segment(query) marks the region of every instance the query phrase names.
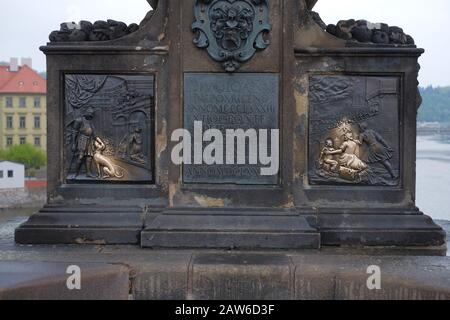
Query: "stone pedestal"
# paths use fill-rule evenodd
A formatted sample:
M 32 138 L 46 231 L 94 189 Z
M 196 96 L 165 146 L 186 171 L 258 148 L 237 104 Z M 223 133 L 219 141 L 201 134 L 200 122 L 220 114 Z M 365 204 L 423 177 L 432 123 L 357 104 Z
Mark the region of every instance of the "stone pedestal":
M 297 0 L 249 1 L 160 0 L 151 2 L 155 7 L 138 28 L 110 21 L 105 30 L 99 22 L 91 28 L 84 22 L 80 31 L 63 30 L 51 34 L 52 42 L 42 48 L 48 59 L 48 128 L 49 176 L 48 205 L 15 232 L 18 243 L 139 244 L 143 247 L 159 248 L 312 249 L 328 246 L 441 248 L 445 252 L 445 232 L 415 207 L 416 119 L 421 100 L 418 91 L 418 59 L 423 52 L 412 43 L 412 39 L 396 29 L 370 31 L 374 42 L 386 33 L 387 43 L 357 42 L 360 37 L 345 41 L 344 25 L 326 28 L 316 14 L 311 11 L 316 1 Z M 213 163 L 194 157 L 195 151 L 207 147 L 213 139 L 196 142 L 195 133 L 204 134 L 209 128 L 225 135 L 226 130 L 254 130 L 271 138 L 266 151 L 279 151 L 269 164 L 251 161 L 256 154 L 248 144 L 240 161 L 229 164 L 225 159 L 231 150 L 239 155 L 239 147 L 225 151 L 221 160 Z M 181 163 L 174 160 L 182 138 L 188 139 L 194 152 Z M 271 164 L 280 169 L 265 175 Z M 175 134 L 181 128 L 193 136 Z M 359 22 L 348 28 L 364 28 L 364 24 Z M 244 138 L 245 144 L 254 138 L 250 134 Z

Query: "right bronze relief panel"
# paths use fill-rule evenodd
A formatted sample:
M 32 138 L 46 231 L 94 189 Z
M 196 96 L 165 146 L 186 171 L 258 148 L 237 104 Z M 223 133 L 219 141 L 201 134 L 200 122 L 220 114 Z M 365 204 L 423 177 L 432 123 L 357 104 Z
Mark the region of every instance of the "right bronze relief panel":
M 311 185 L 355 185 L 378 186 L 398 186 L 400 179 L 400 114 L 399 110 L 400 96 L 400 84 L 399 77 L 348 76 L 312 75 L 310 79 L 309 102 L 310 106 L 309 117 L 309 181 Z

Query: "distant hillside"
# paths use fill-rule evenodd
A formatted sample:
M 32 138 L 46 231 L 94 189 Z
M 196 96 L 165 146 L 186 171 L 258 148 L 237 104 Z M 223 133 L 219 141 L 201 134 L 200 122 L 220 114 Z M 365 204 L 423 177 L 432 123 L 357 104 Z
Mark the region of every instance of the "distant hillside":
M 424 122 L 435 122 L 450 123 L 450 87 L 434 87 L 430 86 L 430 87 L 420 89 L 423 100 L 423 103 L 419 111 L 419 121 Z

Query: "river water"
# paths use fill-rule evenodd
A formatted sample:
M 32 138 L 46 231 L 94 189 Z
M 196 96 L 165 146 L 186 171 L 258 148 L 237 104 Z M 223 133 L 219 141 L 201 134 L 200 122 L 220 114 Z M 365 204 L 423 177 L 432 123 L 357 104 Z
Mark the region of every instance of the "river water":
M 431 135 L 429 136 L 419 136 L 417 146 L 417 204 L 420 209 L 435 219 L 444 220 L 450 220 L 450 135 Z

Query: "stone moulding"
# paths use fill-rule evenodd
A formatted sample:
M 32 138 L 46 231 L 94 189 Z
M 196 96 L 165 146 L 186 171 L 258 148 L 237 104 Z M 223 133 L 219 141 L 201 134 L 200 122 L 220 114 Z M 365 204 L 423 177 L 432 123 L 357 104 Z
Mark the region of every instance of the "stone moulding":
M 166 55 L 170 52 L 167 46 L 162 46 L 151 48 L 145 48 L 133 46 L 109 46 L 95 45 L 91 43 L 87 46 L 74 46 L 69 44 L 65 45 L 55 45 L 41 46 L 40 49 L 42 51 L 47 55 L 89 55 L 93 54 L 100 55 L 122 55 L 126 54 L 141 55 Z

